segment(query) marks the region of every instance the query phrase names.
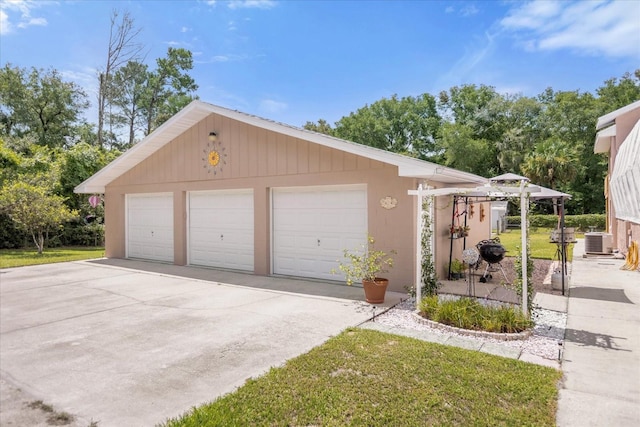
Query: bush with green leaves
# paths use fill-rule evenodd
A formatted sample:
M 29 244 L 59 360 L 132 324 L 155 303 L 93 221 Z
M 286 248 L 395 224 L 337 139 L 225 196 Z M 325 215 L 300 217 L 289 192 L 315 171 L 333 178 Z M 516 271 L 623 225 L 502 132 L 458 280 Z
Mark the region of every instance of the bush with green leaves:
M 604 230 L 606 226 L 606 218 L 605 214 L 587 214 L 583 215 L 565 215 L 565 227 L 571 227 L 581 231 L 589 231 L 590 228 L 594 228 L 597 230 Z M 549 228 L 553 229 L 558 228 L 558 215 L 531 215 L 528 217 L 529 221 L 530 227 L 537 228 Z M 512 226 L 520 226 L 521 220 L 521 216 L 507 216 L 507 223 Z
M 25 182 L 15 182 L 4 186 L 0 191 L 0 213 L 6 213 L 18 229 L 30 234 L 40 254 L 44 250 L 45 238 L 50 232 L 62 229 L 65 222 L 70 220 L 77 215 L 77 211 L 70 211 L 64 203 L 64 198 L 49 193 L 45 187 L 32 185 Z
M 347 261 L 339 263 L 339 270 L 345 274 L 347 285 L 352 285 L 354 281 L 358 282 L 364 280 L 369 281 L 373 281 L 377 278 L 379 273 L 383 273 L 388 272 L 388 268 L 393 267 L 394 259 L 385 252 L 375 249 L 375 240 L 372 236 L 368 235 L 366 244 L 361 245 L 359 249 L 354 250 L 344 249 L 344 256 Z M 393 250 L 389 253 L 396 254 Z M 332 269 L 332 273 L 337 272 Z
M 485 305 L 475 298 L 441 299 L 436 295 L 431 295 L 423 298 L 419 304 L 420 315 L 432 321 L 464 329 L 503 333 L 515 333 L 524 331 L 532 327 L 534 323 L 524 315 L 518 307 L 507 305 Z

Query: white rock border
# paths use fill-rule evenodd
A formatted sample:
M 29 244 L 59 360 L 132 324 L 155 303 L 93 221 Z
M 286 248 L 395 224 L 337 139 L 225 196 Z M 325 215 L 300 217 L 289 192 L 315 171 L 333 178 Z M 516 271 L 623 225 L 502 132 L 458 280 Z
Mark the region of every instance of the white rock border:
M 413 311 L 412 314 L 413 318 L 418 322 L 434 328 L 462 335 L 485 338 L 489 338 L 504 341 L 527 340 L 532 334 L 532 329 L 517 333 L 499 333 L 482 331 L 470 330 L 444 324 L 427 319 L 421 316 L 418 311 Z

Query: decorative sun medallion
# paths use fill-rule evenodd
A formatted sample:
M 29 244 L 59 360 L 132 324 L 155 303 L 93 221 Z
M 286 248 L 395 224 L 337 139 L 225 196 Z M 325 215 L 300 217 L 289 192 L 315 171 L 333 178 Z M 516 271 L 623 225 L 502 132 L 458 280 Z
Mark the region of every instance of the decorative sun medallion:
M 226 148 L 223 146 L 221 141 L 216 141 L 214 142 L 208 142 L 203 152 L 203 156 L 202 160 L 204 163 L 203 168 L 207 169 L 207 173 L 212 173 L 216 176 L 218 172 L 222 172 L 223 168 L 226 164 L 226 160 L 227 156 L 226 152 Z

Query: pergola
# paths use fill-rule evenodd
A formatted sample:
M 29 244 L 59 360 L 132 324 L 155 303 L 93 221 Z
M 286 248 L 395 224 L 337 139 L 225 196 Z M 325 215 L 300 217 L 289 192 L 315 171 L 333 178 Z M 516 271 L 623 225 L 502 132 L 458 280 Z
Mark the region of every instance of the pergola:
M 416 275 L 415 279 L 416 287 L 416 309 L 421 298 L 422 266 L 422 250 L 421 239 L 423 219 L 423 197 L 455 196 L 474 197 L 483 197 L 489 199 L 508 198 L 519 197 L 522 229 L 521 244 L 521 255 L 523 260 L 527 260 L 527 227 L 529 204 L 529 200 L 552 199 L 557 199 L 561 200 L 560 220 L 562 251 L 562 290 L 564 295 L 565 284 L 566 260 L 564 230 L 564 199 L 570 199 L 570 195 L 547 188 L 531 184 L 528 178 L 510 173 L 494 177 L 489 179 L 489 183 L 482 186 L 469 188 L 461 187 L 451 187 L 434 189 L 430 187 L 424 187 L 421 183 L 417 190 L 409 190 L 407 194 L 419 197 L 416 212 L 417 217 L 416 242 L 417 253 L 416 260 Z M 528 285 L 527 261 L 522 263 L 522 312 L 528 315 Z M 434 234 L 432 228 L 430 244 L 432 255 L 434 252 Z M 434 217 L 432 203 L 430 217 Z M 433 228 L 433 221 L 429 221 L 429 226 Z

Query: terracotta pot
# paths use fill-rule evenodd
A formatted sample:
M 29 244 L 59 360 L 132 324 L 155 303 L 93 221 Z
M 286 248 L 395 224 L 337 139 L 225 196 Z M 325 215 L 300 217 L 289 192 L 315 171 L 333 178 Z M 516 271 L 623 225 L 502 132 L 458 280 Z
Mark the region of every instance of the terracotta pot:
M 365 298 L 368 303 L 375 304 L 380 304 L 384 302 L 385 295 L 387 287 L 389 282 L 388 279 L 382 278 L 375 278 L 374 281 L 363 280 L 362 282 L 365 294 Z

